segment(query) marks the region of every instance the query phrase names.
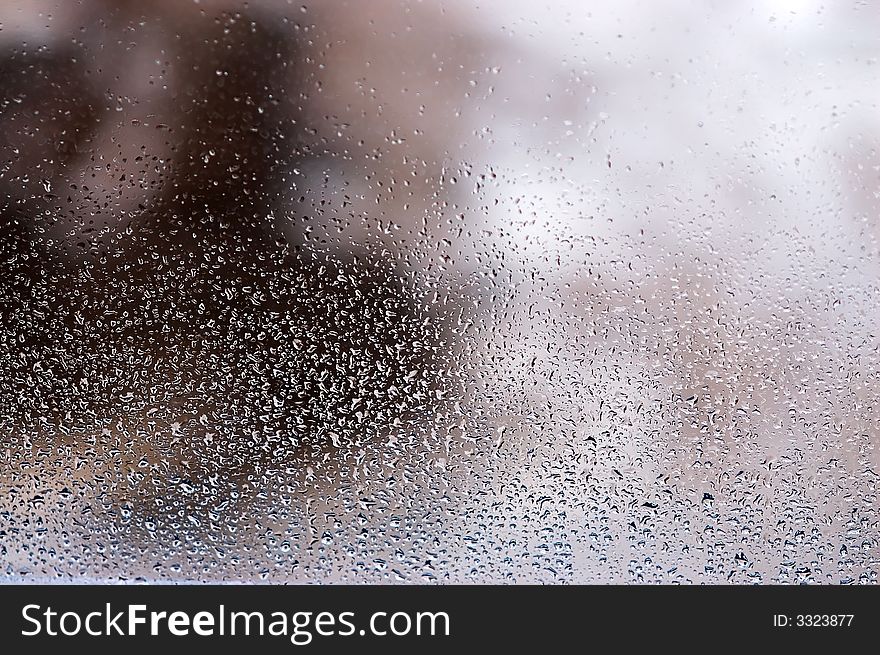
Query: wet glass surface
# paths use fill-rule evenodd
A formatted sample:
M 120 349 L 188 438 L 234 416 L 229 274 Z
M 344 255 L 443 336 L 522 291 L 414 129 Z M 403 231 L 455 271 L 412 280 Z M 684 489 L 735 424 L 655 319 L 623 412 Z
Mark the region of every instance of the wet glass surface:
M 875 583 L 880 566 L 878 482 L 880 423 L 880 245 L 880 133 L 877 7 L 789 0 L 740 3 L 319 2 L 3 2 L 0 6 L 0 557 L 3 581 L 588 582 Z

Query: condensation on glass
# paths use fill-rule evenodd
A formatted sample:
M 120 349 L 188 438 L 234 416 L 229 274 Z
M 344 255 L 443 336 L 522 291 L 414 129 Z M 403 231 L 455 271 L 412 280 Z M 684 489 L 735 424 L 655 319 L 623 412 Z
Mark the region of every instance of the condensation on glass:
M 876 6 L 803 0 L 749 2 L 316 2 L 255 1 L 0 2 L 0 559 L 3 581 L 586 582 L 875 583 L 880 565 L 878 490 L 880 400 L 880 95 Z

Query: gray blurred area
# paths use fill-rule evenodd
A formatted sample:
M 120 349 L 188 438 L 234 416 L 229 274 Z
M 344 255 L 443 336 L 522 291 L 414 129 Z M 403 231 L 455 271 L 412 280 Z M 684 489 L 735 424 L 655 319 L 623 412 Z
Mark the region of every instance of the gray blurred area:
M 872 2 L 433 2 L 31 1 L 0 3 L 0 573 L 4 582 L 152 581 L 471 583 L 876 583 L 880 564 L 880 336 L 880 110 L 880 6 Z

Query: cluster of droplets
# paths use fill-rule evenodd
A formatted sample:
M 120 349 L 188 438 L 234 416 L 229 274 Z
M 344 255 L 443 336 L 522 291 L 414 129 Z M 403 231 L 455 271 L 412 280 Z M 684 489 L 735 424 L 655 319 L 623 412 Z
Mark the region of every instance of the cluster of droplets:
M 796 31 L 743 18 L 739 28 L 781 50 L 777 88 L 718 53 L 728 28 L 703 35 L 629 4 L 536 15 L 529 3 L 510 3 L 504 11 L 419 4 L 279 8 L 274 2 L 156 3 L 141 9 L 95 0 L 76 10 L 35 17 L 24 38 L 1 41 L 0 142 L 0 555 L 5 580 L 63 580 L 394 582 L 875 583 L 880 569 L 878 347 L 877 148 L 863 142 L 862 69 L 834 84 L 819 76 Z M 741 97 L 717 88 L 718 70 L 727 70 Z M 704 57 L 677 52 L 677 32 Z M 792 135 L 815 145 L 792 152 Z M 850 130 L 841 145 L 826 133 Z M 801 104 L 806 118 L 783 115 Z

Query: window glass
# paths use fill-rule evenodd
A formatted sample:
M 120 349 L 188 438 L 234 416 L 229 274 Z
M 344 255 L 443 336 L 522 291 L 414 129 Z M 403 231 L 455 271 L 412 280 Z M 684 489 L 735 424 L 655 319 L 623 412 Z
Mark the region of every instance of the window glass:
M 0 6 L 0 557 L 4 581 L 543 582 L 867 583 L 877 580 L 880 357 L 880 153 L 877 16 L 867 4 L 782 0 L 747 2 L 380 2 L 6 0 Z

